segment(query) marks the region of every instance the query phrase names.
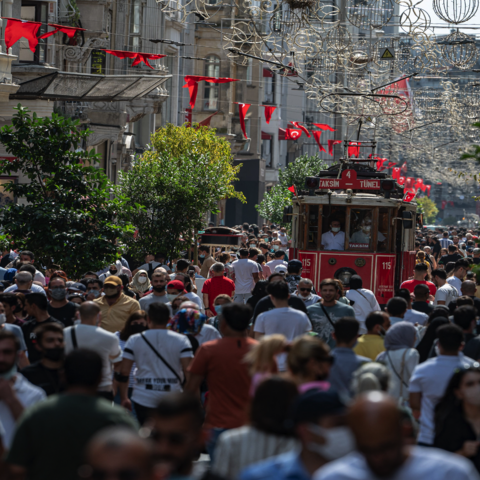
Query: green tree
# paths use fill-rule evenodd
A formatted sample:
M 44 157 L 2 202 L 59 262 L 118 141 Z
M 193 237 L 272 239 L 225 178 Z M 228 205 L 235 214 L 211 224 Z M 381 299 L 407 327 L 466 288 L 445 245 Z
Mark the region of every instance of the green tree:
M 272 223 L 283 223 L 283 214 L 284 208 L 292 205 L 293 193 L 287 189 L 295 184 L 297 191 L 305 189 L 305 177 L 318 175 L 321 170 L 328 167 L 318 154 L 313 156 L 303 155 L 296 158 L 294 162 L 288 164 L 285 169 L 279 171 L 279 183 L 273 187 L 270 191 L 265 193 L 262 202 L 255 207 L 261 216 Z
M 152 134 L 150 147 L 133 165 L 131 170 L 122 174 L 122 190 L 124 195 L 130 198 L 132 207 L 136 204 L 145 205 L 145 210 L 135 216 L 134 221 L 139 233 L 129 245 L 129 251 L 135 256 L 141 257 L 147 252 L 164 252 L 170 255 L 175 255 L 192 241 L 194 230 L 200 230 L 205 226 L 203 218 L 206 212 L 218 213 L 218 201 L 227 198 L 236 198 L 245 202 L 243 194 L 235 191 L 233 184 L 241 166 L 233 166 L 229 141 L 215 135 L 215 130 L 208 127 L 191 128 L 185 125 L 180 127 L 169 124 Z
M 58 263 L 73 278 L 79 278 L 85 271 L 95 270 L 117 259 L 118 240 L 125 235 L 133 234 L 134 228 L 129 222 L 117 222 L 118 211 L 125 212 L 128 208 L 125 197 L 119 196 L 111 197 L 116 192 L 104 172 L 93 165 L 97 162 L 97 155 L 79 149 L 91 131 L 79 129 L 78 123 L 55 114 L 50 117 L 38 118 L 34 112 L 31 117 L 28 110 L 19 104 L 11 124 L 0 129 L 0 139 L 9 154 L 15 156 L 14 160 L 0 163 L 0 175 L 19 175 L 19 182 L 11 181 L 5 185 L 5 190 L 12 193 L 16 200 L 2 210 L 0 220 L 4 232 L 11 240 L 13 248 L 32 250 L 35 254 L 38 267 L 47 267 L 53 262 Z
M 423 213 L 426 222 L 429 223 L 435 222 L 437 215 L 439 211 L 436 205 L 430 198 L 426 197 L 421 197 L 416 200 L 417 204 L 420 208 L 419 209 L 419 213 Z

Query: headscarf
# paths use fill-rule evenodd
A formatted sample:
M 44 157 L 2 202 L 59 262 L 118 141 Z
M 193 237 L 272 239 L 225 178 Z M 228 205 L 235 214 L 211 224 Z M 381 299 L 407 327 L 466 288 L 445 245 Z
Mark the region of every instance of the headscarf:
M 148 277 L 148 273 L 144 270 L 139 270 L 135 275 L 130 285 L 132 291 L 141 295 L 142 294 L 149 290 L 151 287 L 150 279 Z M 139 278 L 141 274 L 145 274 L 146 276 L 147 281 L 143 284 L 139 282 Z
M 416 348 L 420 355 L 419 364 L 427 360 L 431 349 L 435 339 L 438 328 L 443 325 L 450 324 L 449 320 L 445 317 L 437 317 L 429 324 L 425 333 L 422 339 Z
M 167 328 L 181 334 L 188 334 L 197 335 L 201 330 L 203 326 L 207 319 L 206 315 L 202 314 L 197 310 L 190 308 L 184 308 L 177 313 L 167 324 Z
M 407 348 L 413 348 L 415 340 L 416 334 L 416 330 L 414 326 L 410 323 L 405 321 L 401 321 L 390 327 L 387 332 L 384 339 L 384 345 L 386 350 L 397 350 Z

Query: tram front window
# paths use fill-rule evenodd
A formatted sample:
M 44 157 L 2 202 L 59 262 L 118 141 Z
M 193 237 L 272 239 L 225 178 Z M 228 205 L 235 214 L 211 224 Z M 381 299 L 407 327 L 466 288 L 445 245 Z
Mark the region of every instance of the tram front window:
M 380 208 L 379 212 L 378 239 L 378 243 L 377 252 L 386 252 L 389 247 L 388 237 L 389 238 L 389 208 Z M 380 235 L 384 235 L 382 236 L 386 238 L 382 241 L 380 241 Z
M 350 219 L 350 230 L 349 249 L 359 249 L 372 250 L 372 237 L 373 230 L 371 210 L 356 209 L 352 209 Z M 385 242 L 386 238 L 379 230 L 378 235 L 378 243 Z

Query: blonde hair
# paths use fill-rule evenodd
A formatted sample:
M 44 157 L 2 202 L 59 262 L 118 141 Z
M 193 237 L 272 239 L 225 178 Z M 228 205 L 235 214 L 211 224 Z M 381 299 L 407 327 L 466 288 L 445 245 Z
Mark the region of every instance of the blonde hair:
M 330 349 L 326 343 L 318 337 L 305 335 L 295 339 L 291 344 L 287 358 L 288 367 L 293 374 L 298 375 L 308 375 L 307 365 L 312 358 L 318 360 L 325 359 L 330 354 Z
M 250 373 L 253 377 L 254 373 L 276 372 L 275 356 L 285 350 L 288 343 L 286 337 L 281 334 L 274 334 L 272 335 L 264 336 L 259 341 L 244 357 L 244 362 L 249 365 Z

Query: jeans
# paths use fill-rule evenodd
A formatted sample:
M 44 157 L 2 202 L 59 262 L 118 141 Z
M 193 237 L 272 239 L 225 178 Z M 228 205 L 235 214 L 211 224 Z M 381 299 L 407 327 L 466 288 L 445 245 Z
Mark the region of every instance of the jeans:
M 135 402 L 132 402 L 133 407 L 134 406 L 137 418 L 140 425 L 143 425 L 148 418 L 152 415 L 155 410 L 154 408 L 151 408 L 143 406 Z
M 208 430 L 209 436 L 206 442 L 206 447 L 207 451 L 210 456 L 210 460 L 212 464 L 213 463 L 215 447 L 217 442 L 220 435 L 221 434 L 227 430 L 228 429 L 222 428 L 213 428 Z
M 248 302 L 246 301 L 253 295 L 250 293 L 240 294 L 236 293 L 234 296 L 234 302 L 244 303 Z

